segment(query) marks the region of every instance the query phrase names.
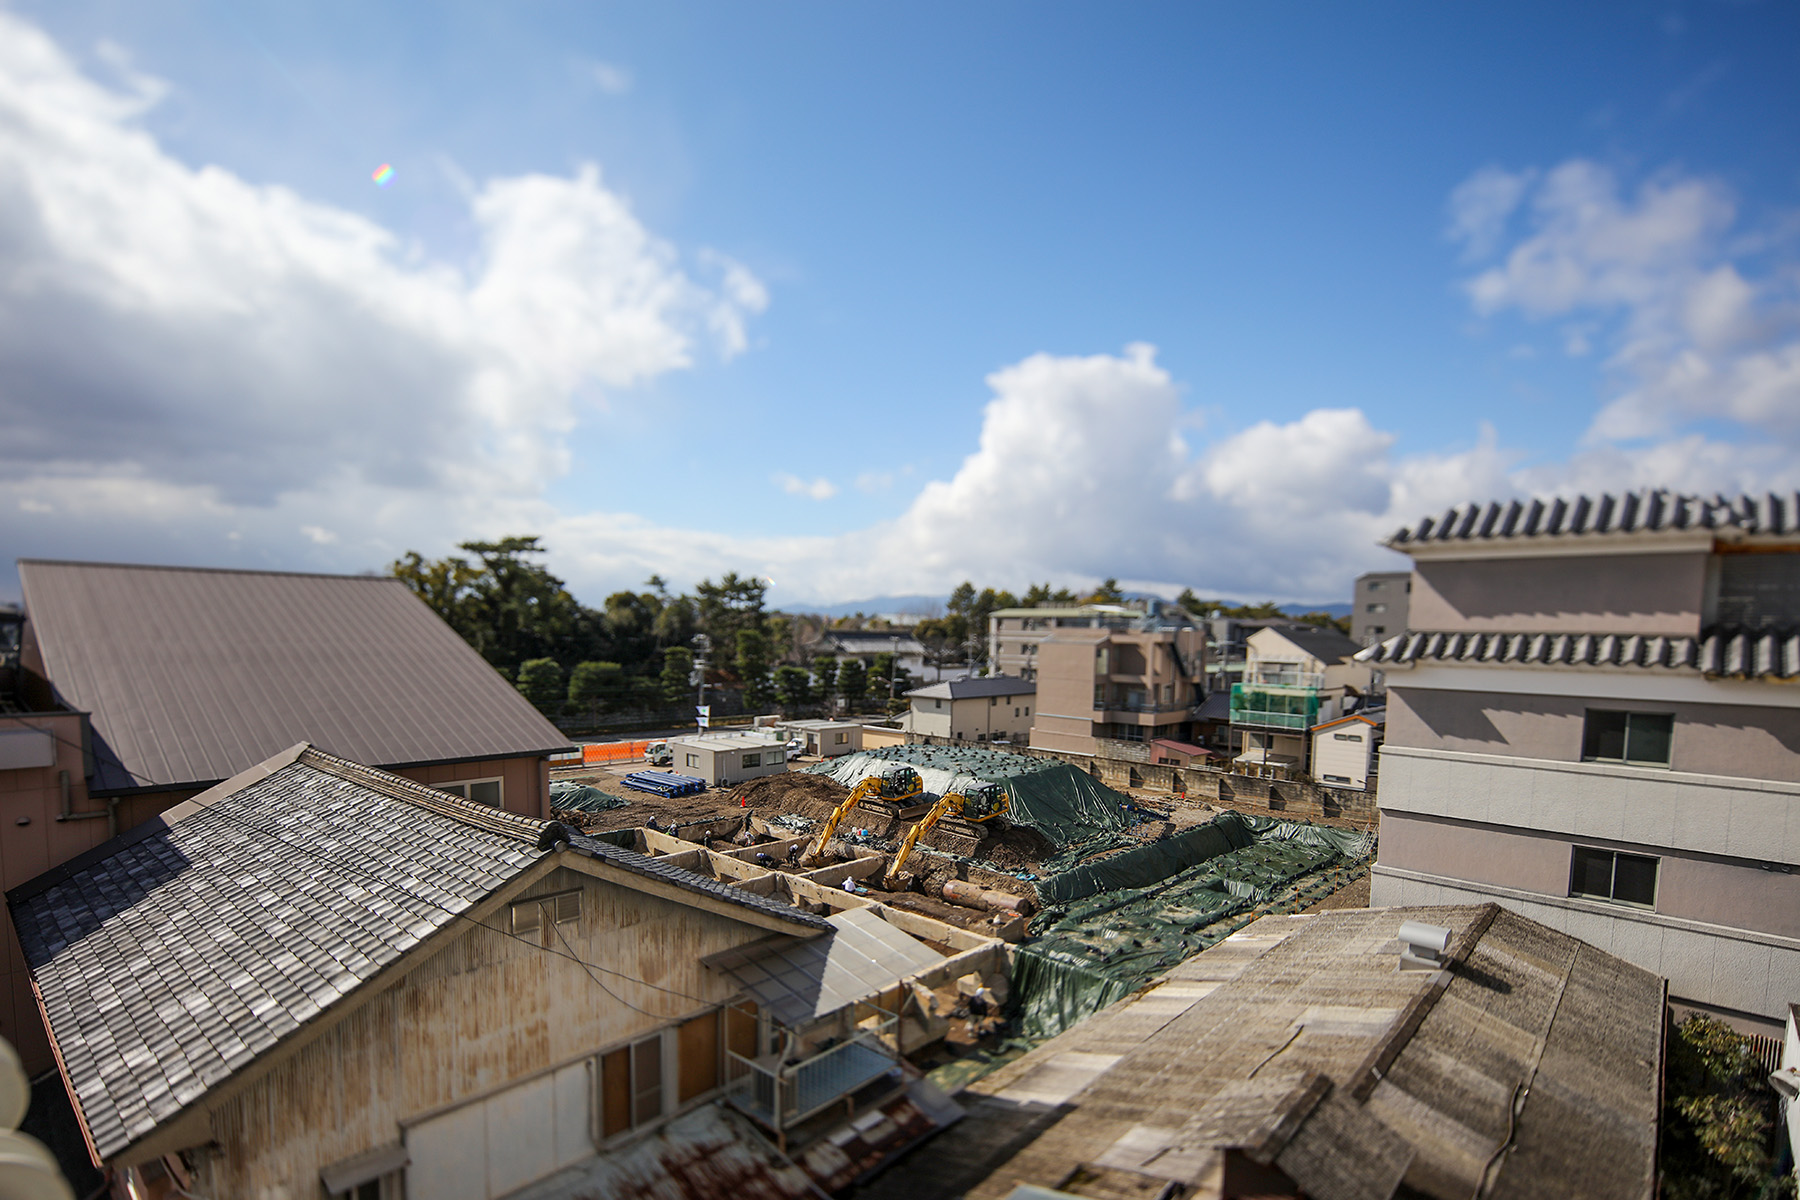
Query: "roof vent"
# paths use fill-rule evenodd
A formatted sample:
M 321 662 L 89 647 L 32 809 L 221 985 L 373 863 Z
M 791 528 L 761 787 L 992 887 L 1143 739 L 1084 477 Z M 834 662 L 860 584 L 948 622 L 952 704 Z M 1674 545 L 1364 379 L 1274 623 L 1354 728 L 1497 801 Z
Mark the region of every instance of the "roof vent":
M 1451 929 L 1407 920 L 1401 925 L 1398 935 L 1401 945 L 1399 967 L 1400 971 L 1439 970 L 1445 968 Z

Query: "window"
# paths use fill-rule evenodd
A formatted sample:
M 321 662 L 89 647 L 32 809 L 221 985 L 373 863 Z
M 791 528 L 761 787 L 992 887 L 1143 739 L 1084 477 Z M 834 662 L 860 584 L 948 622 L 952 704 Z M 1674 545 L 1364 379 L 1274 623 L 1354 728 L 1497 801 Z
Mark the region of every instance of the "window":
M 1659 858 L 1577 846 L 1573 850 L 1569 894 L 1654 909 Z
M 1367 590 L 1372 591 L 1377 591 L 1382 589 L 1383 585 L 1382 581 L 1374 580 L 1367 583 Z
M 501 778 L 492 778 L 457 781 L 431 785 L 436 790 L 440 790 L 467 800 L 499 808 L 502 802 L 503 787 Z
M 743 768 L 754 768 L 762 765 L 761 753 L 747 753 L 742 756 L 742 762 L 741 764 Z
M 943 706 L 943 703 L 942 699 L 934 699 L 933 701 L 934 709 L 941 710 Z
M 1031 711 L 1029 704 L 1024 707 L 1024 715 L 1029 716 Z
M 1385 626 L 1370 626 L 1368 630 L 1369 633 L 1376 636 L 1380 636 L 1385 634 Z
M 377 1147 L 320 1169 L 319 1177 L 326 1194 L 334 1200 L 402 1200 L 404 1193 L 404 1170 L 409 1164 L 409 1156 L 404 1146 L 397 1142 Z M 161 1167 L 165 1168 L 159 1177 L 167 1177 L 173 1173 L 165 1169 L 172 1159 L 164 1158 L 138 1169 L 148 1177 L 149 1171 Z M 190 1186 L 184 1174 L 175 1179 L 183 1188 Z
M 841 745 L 848 744 L 849 736 L 847 731 L 838 731 L 835 733 L 834 744 Z
M 1328 773 L 1323 776 L 1323 780 L 1328 783 L 1349 784 L 1353 781 L 1346 776 L 1331 774 Z
M 1365 606 L 1365 613 L 1384 613 L 1386 609 L 1385 603 L 1370 603 Z
M 685 765 L 689 767 L 699 767 L 699 757 L 697 753 L 689 753 L 685 755 Z
M 1015 718 L 1020 717 L 1020 709 L 1018 706 L 1014 706 L 1014 714 Z
M 547 896 L 535 897 L 515 902 L 510 906 L 510 931 L 517 936 L 537 939 L 544 945 L 555 946 L 558 936 L 554 927 L 578 922 L 581 914 L 581 892 L 576 889 Z
M 990 707 L 997 707 L 999 696 L 992 696 L 990 699 Z
M 1359 743 L 1364 740 L 1361 734 L 1334 733 L 1334 740 Z
M 663 1037 L 660 1031 L 652 1036 L 603 1054 L 600 1059 L 599 1102 L 602 1138 L 608 1138 L 661 1117 L 663 1107 Z
M 1673 718 L 1672 714 L 1653 714 L 1596 710 L 1588 710 L 1585 718 L 1582 753 L 1583 761 L 1624 763 L 1634 765 L 1670 766 Z

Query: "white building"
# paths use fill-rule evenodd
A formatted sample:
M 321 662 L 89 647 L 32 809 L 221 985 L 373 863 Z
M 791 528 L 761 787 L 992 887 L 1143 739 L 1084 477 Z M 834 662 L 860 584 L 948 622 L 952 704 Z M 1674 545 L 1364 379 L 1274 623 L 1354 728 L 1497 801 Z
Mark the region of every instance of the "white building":
M 824 720 L 795 720 L 776 723 L 773 727 L 787 738 L 798 740 L 801 744 L 801 754 L 832 757 L 861 751 L 863 726 L 859 723 Z
M 906 733 L 969 742 L 1003 741 L 1023 745 L 1029 742 L 1036 688 L 1035 682 L 1004 676 L 956 679 L 909 691 L 910 710 L 901 717 L 901 727 Z
M 681 774 L 696 776 L 715 786 L 728 786 L 754 778 L 787 770 L 785 745 L 764 734 L 711 732 L 669 739 L 673 770 Z
M 1358 713 L 1325 722 L 1312 728 L 1311 776 L 1314 780 L 1331 787 L 1366 791 L 1375 773 L 1376 753 L 1383 735 L 1383 712 L 1378 709 L 1368 713 Z

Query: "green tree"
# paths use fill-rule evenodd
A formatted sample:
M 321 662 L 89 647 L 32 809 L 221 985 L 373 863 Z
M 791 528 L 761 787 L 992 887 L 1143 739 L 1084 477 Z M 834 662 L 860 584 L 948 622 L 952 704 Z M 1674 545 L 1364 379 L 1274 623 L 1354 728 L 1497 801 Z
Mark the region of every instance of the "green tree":
M 774 699 L 773 689 L 770 680 L 770 651 L 767 637 L 760 629 L 744 628 L 737 631 L 735 669 L 743 690 L 745 706 L 755 712 L 761 712 L 770 707 Z
M 1346 636 L 1350 636 L 1351 622 L 1347 617 L 1336 617 L 1325 611 L 1315 611 L 1301 614 L 1295 619 L 1301 622 L 1313 625 L 1323 629 L 1332 629 L 1342 633 Z
M 1766 1192 L 1762 1186 L 1772 1178 L 1777 1156 L 1777 1107 L 1775 1095 L 1746 1038 L 1712 1016 L 1694 1014 L 1675 1027 L 1669 1042 L 1664 1092 L 1663 1134 L 1661 1150 L 1662 1194 L 1673 1200 L 1722 1200 L 1763 1195 L 1793 1195 L 1791 1178 L 1780 1192 Z
M 758 578 L 741 578 L 734 572 L 727 572 L 716 585 L 707 579 L 696 586 L 695 600 L 699 630 L 709 635 L 718 647 L 732 647 L 736 645 L 737 632 L 744 629 L 763 630 L 765 617 L 763 609 L 766 584 Z
M 618 697 L 624 678 L 620 663 L 603 661 L 585 661 L 578 664 L 570 674 L 567 699 L 571 708 L 588 715 L 594 715 L 607 705 L 607 701 Z
M 561 709 L 565 696 L 563 670 L 553 658 L 543 657 L 527 660 L 520 665 L 516 687 L 531 703 L 547 716 L 555 716 Z
M 1117 579 L 1109 576 L 1090 594 L 1084 598 L 1084 603 L 1097 604 L 1121 604 L 1124 600 L 1124 595 Z
M 838 683 L 839 664 L 834 654 L 822 653 L 814 656 L 813 662 L 814 688 L 820 702 L 830 711 L 832 699 Z
M 776 668 L 774 672 L 774 687 L 779 699 L 783 713 L 790 717 L 809 707 L 814 701 L 810 673 L 806 668 L 785 664 Z
M 654 658 L 659 642 L 657 626 L 662 610 L 662 602 L 653 592 L 637 593 L 622 591 L 609 595 L 604 602 L 602 617 L 610 652 L 622 666 L 634 673 L 642 671 Z
M 847 659 L 840 664 L 837 686 L 839 694 L 844 697 L 847 709 L 851 712 L 863 711 L 865 705 L 868 682 L 868 673 L 866 665 L 859 659 Z
M 493 542 L 464 542 L 459 548 L 476 556 L 475 564 L 456 556 L 430 561 L 411 551 L 388 567 L 390 573 L 408 585 L 496 668 L 515 672 L 529 659 L 549 657 L 562 661 L 575 661 L 583 636 L 592 628 L 582 620 L 583 611 L 562 583 L 534 558 L 544 553 L 536 537 L 516 536 Z
M 690 680 L 695 668 L 693 653 L 684 647 L 671 647 L 664 651 L 663 665 L 659 680 L 662 703 L 670 710 L 689 709 L 694 703 L 698 692 L 696 684 Z
M 452 556 L 437 560 L 427 560 L 417 552 L 408 550 L 402 558 L 388 566 L 389 574 L 399 579 L 467 641 L 474 643 L 474 615 L 470 603 L 475 582 L 480 572 L 464 558 Z

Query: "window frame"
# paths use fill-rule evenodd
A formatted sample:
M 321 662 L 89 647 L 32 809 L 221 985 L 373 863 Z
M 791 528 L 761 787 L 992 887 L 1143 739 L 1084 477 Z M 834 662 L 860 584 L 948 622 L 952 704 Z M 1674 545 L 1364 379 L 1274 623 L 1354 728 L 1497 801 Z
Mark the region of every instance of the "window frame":
M 1675 717 L 1673 713 L 1647 712 L 1643 711 L 1589 708 L 1584 710 L 1580 761 L 1604 764 L 1648 768 L 1670 769 L 1673 763 Z M 1644 725 L 1657 720 L 1668 722 L 1662 734 L 1666 757 L 1661 759 L 1633 758 L 1633 724 Z M 1620 756 L 1616 757 L 1600 754 L 1600 739 L 1610 731 L 1600 728 L 1601 722 L 1617 717 L 1621 725 L 1618 731 Z M 1638 737 L 1652 736 L 1648 729 Z
M 426 785 L 436 790 L 442 791 L 469 802 L 500 809 L 504 808 L 504 776 L 493 776 L 453 780 Z M 498 798 L 490 805 L 488 801 L 477 799 L 471 795 L 471 789 L 476 785 L 494 783 Z
M 519 938 L 536 937 L 541 946 L 555 946 L 557 938 L 556 927 L 580 923 L 584 907 L 582 887 L 513 900 L 508 906 L 508 933 Z
M 1581 844 L 1572 844 L 1571 852 L 1568 891 L 1568 897 L 1633 908 L 1643 911 L 1656 911 L 1660 893 L 1660 873 L 1661 857 Z M 1651 864 L 1651 877 L 1650 900 L 1644 901 L 1618 897 L 1618 865 L 1621 858 Z M 1577 890 L 1578 873 L 1584 855 L 1607 856 L 1609 860 L 1607 894 L 1594 892 Z

